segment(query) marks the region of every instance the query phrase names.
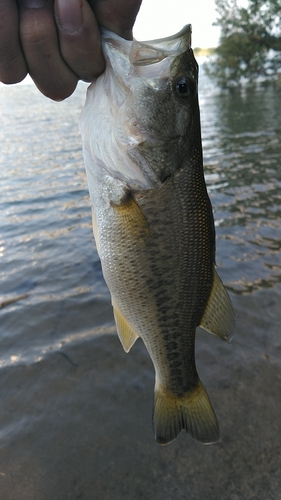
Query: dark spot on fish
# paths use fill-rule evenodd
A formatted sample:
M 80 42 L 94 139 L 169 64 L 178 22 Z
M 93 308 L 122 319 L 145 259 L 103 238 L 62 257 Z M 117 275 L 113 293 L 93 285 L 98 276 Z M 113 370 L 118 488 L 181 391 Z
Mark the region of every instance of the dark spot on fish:
M 172 342 L 168 342 L 167 345 L 167 349 L 170 350 L 175 350 L 177 347 L 177 343 L 173 341 Z
M 174 361 L 179 358 L 180 354 L 178 352 L 174 351 L 171 351 L 167 352 L 167 359 L 172 362 L 176 362 Z
M 170 372 L 173 377 L 178 376 L 176 377 L 182 376 L 182 370 L 177 367 L 181 366 L 181 363 L 173 361 L 172 360 L 170 367 Z
M 183 394 L 185 391 L 185 387 L 182 386 L 184 385 L 183 378 L 180 373 L 178 374 L 172 373 L 172 371 L 171 370 L 172 384 L 172 390 L 179 396 L 183 395 Z

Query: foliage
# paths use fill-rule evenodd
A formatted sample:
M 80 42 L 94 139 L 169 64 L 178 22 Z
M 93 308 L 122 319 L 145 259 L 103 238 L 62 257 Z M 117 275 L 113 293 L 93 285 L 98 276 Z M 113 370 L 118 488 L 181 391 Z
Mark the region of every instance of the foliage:
M 215 24 L 221 27 L 220 43 L 213 56 L 206 65 L 206 72 L 222 87 L 232 87 L 237 85 L 244 79 L 251 81 L 273 79 L 281 76 L 281 0 L 249 0 L 247 8 L 239 6 L 237 0 L 216 0 L 218 16 Z

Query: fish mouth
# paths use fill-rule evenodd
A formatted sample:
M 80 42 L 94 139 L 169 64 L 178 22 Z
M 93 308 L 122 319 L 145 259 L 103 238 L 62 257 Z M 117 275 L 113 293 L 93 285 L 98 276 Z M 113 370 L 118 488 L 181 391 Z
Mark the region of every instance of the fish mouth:
M 191 47 L 191 35 L 192 31 L 191 24 L 187 24 L 180 31 L 173 35 L 168 37 L 144 41 L 139 41 L 133 40 L 129 56 L 130 63 L 134 66 L 149 66 L 159 62 L 171 56 L 178 56 L 189 48 Z
M 180 31 L 173 35 L 166 37 L 156 39 L 141 41 L 138 43 L 150 45 L 151 46 L 156 45 L 160 45 L 171 42 L 175 42 L 174 41 L 187 36 L 189 34 L 191 39 L 192 28 L 192 24 L 186 24 Z

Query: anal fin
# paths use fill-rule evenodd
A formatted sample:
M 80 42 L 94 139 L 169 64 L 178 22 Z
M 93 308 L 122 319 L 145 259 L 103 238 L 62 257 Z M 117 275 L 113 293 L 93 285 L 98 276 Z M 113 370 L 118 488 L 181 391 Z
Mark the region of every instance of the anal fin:
M 116 326 L 118 335 L 124 349 L 127 354 L 139 336 L 137 335 L 126 319 L 115 305 L 113 302 L 113 309 Z
M 234 312 L 231 301 L 227 292 L 215 269 L 214 270 L 214 276 L 212 289 L 208 301 L 205 311 L 199 326 L 212 334 L 217 336 L 225 341 L 230 342 L 233 336 L 235 329 L 235 321 Z

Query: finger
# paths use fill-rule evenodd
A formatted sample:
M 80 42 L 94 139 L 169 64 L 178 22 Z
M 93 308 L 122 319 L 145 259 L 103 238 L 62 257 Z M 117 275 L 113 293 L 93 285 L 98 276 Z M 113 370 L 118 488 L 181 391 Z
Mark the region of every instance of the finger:
M 30 74 L 36 85 L 41 92 L 48 97 L 54 100 L 60 101 L 72 94 L 76 87 L 78 79 L 77 75 L 71 70 L 63 60 L 60 51 L 58 38 L 53 11 L 53 2 L 46 0 L 21 0 L 20 7 L 20 30 L 21 42 Z
M 61 54 L 64 60 L 73 71 L 77 74 L 79 78 L 90 82 L 104 71 L 105 65 L 104 59 L 102 53 L 99 28 L 93 12 L 86 0 L 55 0 L 55 11 L 59 36 Z
M 105 27 L 107 29 L 130 41 L 132 38 L 132 29 L 141 4 L 143 0 L 89 0 L 91 6 L 95 13 L 98 23 Z
M 0 0 L 0 81 L 7 84 L 16 83 L 24 79 L 27 73 L 27 68 L 24 56 L 21 47 L 19 39 L 19 31 L 18 12 L 16 0 Z

